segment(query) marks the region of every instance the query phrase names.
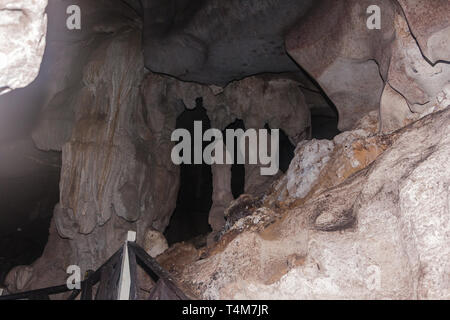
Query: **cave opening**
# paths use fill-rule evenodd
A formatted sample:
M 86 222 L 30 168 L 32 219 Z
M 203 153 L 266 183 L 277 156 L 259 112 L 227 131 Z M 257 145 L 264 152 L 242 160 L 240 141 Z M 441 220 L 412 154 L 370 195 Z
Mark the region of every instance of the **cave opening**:
M 311 114 L 312 136 L 313 139 L 323 140 L 322 139 L 332 140 L 333 138 L 341 133 L 338 127 L 339 120 L 338 113 L 335 106 L 332 103 L 331 105 L 318 108 L 310 108 Z
M 305 72 L 304 72 L 314 87 L 314 89 L 310 89 L 302 88 L 311 113 L 311 138 L 320 140 L 324 139 L 331 140 L 336 136 L 342 132 L 338 129 L 339 121 L 339 113 L 335 105 L 320 86 L 315 79 Z
M 290 140 L 286 133 L 281 129 L 279 131 L 279 139 L 280 157 L 279 162 L 280 160 L 279 166 L 280 170 L 284 173 L 286 173 L 289 168 L 291 162 L 295 155 L 294 152 L 296 147 Z
M 209 212 L 212 205 L 212 199 L 213 187 L 211 166 L 204 163 L 200 164 L 193 164 L 194 146 L 192 143 L 191 158 L 191 164 L 180 164 L 180 185 L 178 194 L 176 207 L 171 217 L 169 224 L 164 233 L 169 245 L 179 242 L 192 240 L 196 238 L 200 239 L 212 231 L 208 221 Z M 196 108 L 191 110 L 185 109 L 181 115 L 177 118 L 176 125 L 176 129 L 186 129 L 194 136 L 194 121 L 202 121 L 202 132 L 211 128 L 210 120 L 204 107 L 202 98 L 196 98 Z M 203 142 L 203 149 L 210 143 Z
M 289 166 L 291 162 L 295 155 L 294 152 L 296 147 L 290 140 L 288 136 L 284 130 L 280 129 L 279 130 L 279 169 L 284 173 L 286 173 L 289 168 Z M 270 133 L 271 133 L 269 124 L 265 123 L 265 129 L 267 129 L 270 135 Z
M 299 88 L 302 92 L 305 98 L 305 101 L 309 108 L 311 115 L 311 138 L 321 140 L 325 139 L 327 140 L 331 140 L 342 132 L 338 129 L 339 121 L 339 112 L 336 106 L 315 78 L 310 74 L 290 56 L 288 55 L 293 63 L 297 66 L 298 71 L 292 75 L 299 80 Z

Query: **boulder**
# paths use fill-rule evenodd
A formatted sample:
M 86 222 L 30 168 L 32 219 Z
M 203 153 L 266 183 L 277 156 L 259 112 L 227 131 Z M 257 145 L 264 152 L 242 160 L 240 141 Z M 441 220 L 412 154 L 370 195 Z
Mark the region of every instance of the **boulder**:
M 155 258 L 163 253 L 169 248 L 167 242 L 167 241 L 162 233 L 151 229 L 146 232 L 144 240 L 144 243 L 143 247 L 146 251 L 151 257 Z
M 47 0 L 0 0 L 0 7 L 0 95 L 15 89 L 24 87 L 31 83 L 37 76 L 39 71 L 46 44 L 47 22 L 47 16 L 45 12 L 47 4 Z
M 437 97 L 448 83 L 450 76 L 450 64 L 444 61 L 440 61 L 433 64 L 423 55 L 422 50 L 419 45 L 410 29 L 410 25 L 404 16 L 399 12 L 394 19 L 396 36 L 392 49 L 392 56 L 387 78 L 388 85 L 405 99 L 411 111 L 419 116 L 427 112 L 430 107 L 437 105 Z M 383 109 L 384 112 L 388 117 L 390 110 Z M 429 14 L 434 14 L 433 11 Z M 393 110 L 394 114 L 397 111 Z
M 402 8 L 412 33 L 420 46 L 422 52 L 431 64 L 435 64 L 440 61 L 450 61 L 450 23 L 448 17 L 448 13 L 450 9 L 450 3 L 445 0 L 436 0 L 432 1 L 422 0 L 400 0 L 398 1 Z
M 351 129 L 359 119 L 371 111 L 378 109 L 389 65 L 392 43 L 395 38 L 394 23 L 395 6 L 390 0 L 371 1 L 367 0 L 361 1 L 354 0 L 345 2 L 328 0 L 319 2 L 305 17 L 299 20 L 286 37 L 286 49 L 290 56 L 315 79 L 335 105 L 339 112 L 339 129 L 342 131 Z M 382 11 L 381 30 L 369 30 L 367 26 L 367 9 L 372 5 L 378 5 Z

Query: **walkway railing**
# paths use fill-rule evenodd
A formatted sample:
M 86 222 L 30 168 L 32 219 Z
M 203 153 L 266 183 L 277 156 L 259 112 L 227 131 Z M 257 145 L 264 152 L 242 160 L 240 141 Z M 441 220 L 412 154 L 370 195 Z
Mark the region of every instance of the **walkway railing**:
M 138 296 L 138 291 L 137 268 L 141 267 L 152 280 L 155 284 L 148 296 L 148 300 L 190 300 L 190 299 L 166 270 L 161 267 L 156 260 L 147 254 L 146 251 L 135 243 L 136 234 L 133 232 L 128 232 L 128 238 L 123 247 L 118 250 L 111 258 L 95 271 L 88 273 L 85 280 L 81 282 L 81 289 L 69 289 L 67 285 L 63 285 L 8 295 L 4 296 L 0 296 L 0 300 L 49 300 L 51 296 L 68 292 L 72 292 L 66 300 L 76 300 L 80 295 L 80 300 L 137 300 Z M 94 287 L 98 284 L 95 297 L 93 297 Z

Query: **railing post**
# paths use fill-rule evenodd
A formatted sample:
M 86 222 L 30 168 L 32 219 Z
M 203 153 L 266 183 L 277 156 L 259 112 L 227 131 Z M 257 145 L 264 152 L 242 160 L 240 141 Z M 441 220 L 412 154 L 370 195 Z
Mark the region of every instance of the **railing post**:
M 119 283 L 118 296 L 118 300 L 130 300 L 131 279 L 130 268 L 130 264 L 128 250 L 128 242 L 136 242 L 136 232 L 132 231 L 129 231 L 123 249 L 122 261 L 120 278 Z

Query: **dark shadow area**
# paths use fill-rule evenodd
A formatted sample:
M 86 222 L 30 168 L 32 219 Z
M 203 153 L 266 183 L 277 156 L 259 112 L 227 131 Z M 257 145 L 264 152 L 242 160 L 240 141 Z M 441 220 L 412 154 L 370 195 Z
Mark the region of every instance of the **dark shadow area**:
M 289 166 L 291 162 L 294 157 L 295 146 L 292 144 L 285 132 L 281 129 L 280 128 L 279 135 L 280 157 L 280 162 L 279 166 L 280 170 L 284 173 L 289 169 Z
M 279 129 L 279 168 L 284 174 L 289 168 L 289 166 L 291 162 L 294 157 L 295 146 L 292 144 L 289 138 L 285 132 L 281 129 Z M 267 129 L 270 135 L 270 129 L 271 129 L 268 124 L 265 124 L 265 129 Z
M 338 129 L 338 115 L 330 108 L 312 108 L 311 111 L 312 133 L 312 138 L 321 140 L 322 139 L 326 139 L 331 140 L 337 135 L 341 133 Z
M 237 164 L 238 154 L 238 140 L 239 139 L 235 138 L 234 145 L 234 156 L 233 163 L 231 167 L 231 188 L 233 196 L 236 199 L 245 192 L 245 164 Z M 226 137 L 226 130 L 229 129 L 237 130 L 238 129 L 246 130 L 243 120 L 238 119 L 231 124 L 227 126 L 223 132 L 223 136 Z
M 0 233 L 0 284 L 4 283 L 5 278 L 8 272 L 13 268 L 20 265 L 30 265 L 41 256 L 48 240 L 50 223 L 53 214 L 53 210 L 59 199 L 59 170 L 55 169 L 47 172 L 42 172 L 21 178 L 9 179 L 2 179 L 0 182 L 0 188 L 7 188 L 7 193 L 0 194 L 0 213 L 3 217 L 2 220 L 4 224 Z
M 306 101 L 310 109 L 311 113 L 312 139 L 326 139 L 331 140 L 337 135 L 341 133 L 338 128 L 339 118 L 339 113 L 336 106 L 313 76 L 312 76 L 293 59 L 291 59 L 297 66 L 300 73 L 300 79 L 304 79 L 309 82 L 309 86 L 300 85 L 300 88 L 305 96 Z
M 197 165 L 195 164 L 180 164 L 180 187 L 177 201 L 177 205 L 171 218 L 169 225 L 164 234 L 169 244 L 190 240 L 198 236 L 205 235 L 211 231 L 208 221 L 209 212 L 212 205 L 212 191 L 213 191 L 211 167 L 205 163 Z M 177 129 L 181 128 L 186 129 L 191 133 L 192 142 L 194 138 L 194 121 L 202 121 L 203 132 L 211 128 L 210 121 L 204 108 L 202 98 L 196 100 L 197 105 L 195 109 L 191 110 L 185 110 L 178 118 L 176 124 Z M 193 163 L 194 143 L 192 143 L 192 158 L 191 162 Z M 203 149 L 210 143 L 203 143 Z

